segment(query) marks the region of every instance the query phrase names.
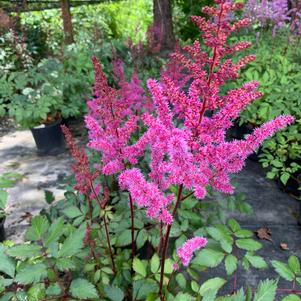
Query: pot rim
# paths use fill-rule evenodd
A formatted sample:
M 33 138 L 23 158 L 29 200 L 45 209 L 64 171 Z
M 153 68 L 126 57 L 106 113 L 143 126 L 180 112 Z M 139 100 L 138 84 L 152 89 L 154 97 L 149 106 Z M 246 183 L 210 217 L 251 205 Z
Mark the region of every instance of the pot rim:
M 59 125 L 57 124 L 61 124 L 62 120 L 62 118 L 57 119 L 55 122 L 54 122 L 50 124 L 41 124 L 37 126 L 31 128 L 31 130 L 41 130 L 39 129 L 44 130 L 42 129 L 53 127 Z M 45 125 L 42 127 L 40 126 Z

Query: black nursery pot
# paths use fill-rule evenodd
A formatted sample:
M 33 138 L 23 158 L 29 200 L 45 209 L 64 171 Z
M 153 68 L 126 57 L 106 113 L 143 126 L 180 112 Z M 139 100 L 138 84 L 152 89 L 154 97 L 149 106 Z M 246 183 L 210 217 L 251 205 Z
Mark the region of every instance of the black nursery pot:
M 1 217 L 3 218 L 0 218 L 0 242 L 2 242 L 6 239 L 6 235 L 4 225 L 5 221 L 5 217 Z
M 60 126 L 61 124 L 61 120 L 59 120 L 54 123 L 49 125 L 41 126 L 36 127 L 31 129 L 32 134 L 34 138 L 37 148 L 37 152 L 39 156 L 52 155 L 57 155 L 64 152 L 66 148 L 65 144 L 65 140 Z

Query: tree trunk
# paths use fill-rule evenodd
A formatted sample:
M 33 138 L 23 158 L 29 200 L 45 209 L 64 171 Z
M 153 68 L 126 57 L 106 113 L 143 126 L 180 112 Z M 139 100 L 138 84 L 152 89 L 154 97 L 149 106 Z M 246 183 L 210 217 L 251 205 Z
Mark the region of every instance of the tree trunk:
M 159 30 L 160 37 L 156 37 L 161 43 L 161 50 L 173 50 L 175 45 L 175 37 L 173 32 L 172 13 L 172 9 L 171 0 L 153 0 L 153 11 L 154 21 L 153 26 Z
M 73 28 L 70 10 L 70 1 L 68 0 L 61 0 L 61 8 L 62 12 L 63 24 L 65 40 L 65 44 L 70 44 L 74 43 L 74 39 Z

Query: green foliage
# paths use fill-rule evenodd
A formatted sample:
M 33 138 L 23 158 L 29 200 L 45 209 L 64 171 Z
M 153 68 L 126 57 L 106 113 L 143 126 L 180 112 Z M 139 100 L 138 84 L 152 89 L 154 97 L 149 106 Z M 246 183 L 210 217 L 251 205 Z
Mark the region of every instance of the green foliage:
M 273 280 L 264 280 L 266 281 L 261 281 L 256 292 L 255 293 L 254 297 L 254 301 L 273 301 L 275 297 L 276 293 L 277 285 L 277 281 Z
M 265 36 L 250 51 L 253 53 L 256 49 L 256 60 L 241 72 L 239 83 L 254 80 L 258 81 L 260 84 L 259 90 L 263 92 L 263 97 L 257 100 L 246 109 L 240 116 L 240 124 L 248 124 L 253 126 L 257 126 L 282 114 L 290 114 L 294 116 L 296 120 L 291 126 L 280 132 L 265 142 L 262 147 L 262 152 L 260 161 L 264 167 L 268 167 L 267 177 L 271 179 L 278 178 L 284 185 L 293 180 L 300 186 L 301 156 L 301 89 L 300 85 L 301 77 L 301 69 L 299 61 L 300 55 L 298 51 L 298 44 L 294 43 L 287 44 L 286 37 L 277 36 L 273 42 Z
M 114 207 L 109 204 L 105 209 L 97 210 L 98 206 L 94 201 L 93 223 L 91 224 L 88 212 L 89 206 L 80 195 L 76 195 L 73 191 L 67 191 L 64 200 L 55 203 L 42 215 L 34 217 L 24 237 L 29 241 L 18 245 L 3 245 L 0 249 L 0 270 L 3 276 L 0 280 L 1 301 L 12 296 L 16 299 L 18 294 L 33 300 L 41 298 L 58 298 L 63 295 L 69 300 L 78 299 L 108 300 L 115 301 L 130 300 L 131 293 L 135 300 L 156 300 L 158 293 L 158 283 L 160 276 L 160 258 L 156 251 L 159 242 L 153 238 L 159 235 L 159 229 L 150 225 L 150 221 L 146 218 L 140 209 L 136 208 L 136 227 L 145 231 L 145 245 L 151 252 L 151 256 L 142 257 L 143 251 L 138 250 L 132 264 L 130 253 L 128 233 L 130 229 L 130 221 L 126 194 L 117 195 L 113 191 L 111 196 Z M 175 227 L 170 247 L 174 249 L 188 237 L 194 234 L 206 233 L 209 240 L 207 247 L 198 252 L 184 275 L 181 270 L 173 270 L 173 264 L 179 262 L 176 253 L 169 254 L 165 264 L 164 284 L 169 286 L 166 300 L 227 300 L 232 301 L 249 300 L 242 289 L 232 296 L 218 297 L 220 289 L 226 284 L 241 265 L 246 269 L 252 268 L 261 269 L 268 267 L 266 261 L 254 252 L 262 246 L 252 237 L 253 233 L 241 227 L 235 219 L 231 218 L 225 223 L 206 225 L 207 217 L 201 215 L 188 217 L 183 211 L 197 212 L 203 210 L 200 202 L 196 202 L 192 197 L 180 205 L 181 213 L 174 223 Z M 289 270 L 290 280 L 301 281 L 299 260 L 292 255 L 285 266 L 285 274 L 282 265 L 273 260 L 272 264 L 281 275 L 287 276 Z M 260 283 L 254 295 L 254 300 L 273 300 L 277 283 L 268 279 Z M 115 260 L 116 274 L 112 268 L 110 257 L 99 255 L 108 252 L 102 220 L 104 213 L 109 220 L 109 229 Z M 225 277 L 204 278 L 206 271 L 222 264 L 225 266 Z M 11 294 L 10 289 L 16 282 L 23 287 Z M 131 278 L 131 268 L 133 273 Z
M 301 277 L 300 264 L 299 260 L 295 255 L 294 257 L 293 255 L 289 257 L 288 262 L 287 264 L 277 260 L 273 260 L 271 263 L 277 273 L 284 279 L 288 281 L 297 281 L 300 285 L 301 283 Z
M 87 5 L 71 8 L 72 20 L 76 42 L 83 45 L 88 44 L 100 43 L 104 40 L 119 39 L 124 40 L 130 38 L 136 43 L 143 39 L 146 31 L 152 19 L 152 6 L 150 1 L 144 0 L 132 1 L 126 0 L 92 5 Z M 34 39 L 37 32 L 42 32 L 43 43 L 48 45 L 48 49 L 55 53 L 59 52 L 64 40 L 63 31 L 61 30 L 62 26 L 61 11 L 57 9 L 50 10 L 27 12 L 21 14 L 22 25 L 26 27 L 31 34 L 29 41 L 30 48 L 35 47 L 38 53 L 43 53 L 44 49 L 39 49 L 42 39 Z

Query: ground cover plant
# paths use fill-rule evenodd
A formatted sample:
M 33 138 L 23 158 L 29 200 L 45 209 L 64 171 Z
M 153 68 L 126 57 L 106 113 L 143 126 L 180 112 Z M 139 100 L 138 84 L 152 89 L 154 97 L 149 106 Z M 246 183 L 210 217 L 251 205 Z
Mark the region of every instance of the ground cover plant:
M 268 263 L 255 253 L 263 246 L 252 238 L 253 232 L 241 228 L 236 220 L 230 219 L 224 223 L 212 202 L 204 201 L 206 195 L 213 197 L 214 191 L 231 194 L 234 189 L 229 176 L 241 170 L 247 157 L 267 138 L 294 121 L 294 116 L 281 115 L 264 124 L 242 140 L 226 140 L 226 132 L 247 105 L 262 95 L 257 90 L 258 82 L 251 81 L 225 93 L 219 93 L 227 81 L 237 79 L 239 70 L 256 58 L 253 54 L 234 61 L 229 58 L 232 54 L 250 46 L 249 42 L 227 43 L 228 37 L 238 29 L 248 25 L 248 19 L 236 20 L 229 17 L 233 11 L 240 9 L 243 5 L 224 0 L 216 0 L 216 7 L 206 7 L 202 10 L 210 17 L 192 17 L 202 33 L 203 44 L 197 41 L 173 53 L 170 61 L 162 71 L 160 80 L 148 79 L 146 89 L 134 71 L 129 81 L 125 76 L 122 62 L 116 60 L 113 65 L 114 76 L 119 85 L 109 85 L 99 61 L 93 56 L 95 79 L 93 90 L 93 98 L 88 101 L 88 113 L 85 120 L 89 135 L 88 150 L 77 147 L 68 129 L 62 127 L 75 162 L 72 167 L 75 177 L 74 189 L 69 189 L 61 202 L 56 203 L 42 214 L 33 218 L 25 236 L 26 242 L 20 245 L 9 241 L 0 246 L 0 284 L 1 300 L 159 300 L 274 300 L 277 290 L 278 280 L 266 279 L 260 282 L 257 288 L 233 288 L 226 297 L 218 292 L 232 275 L 236 284 L 238 266 L 242 265 L 245 270 L 251 268 L 266 268 Z M 279 276 L 292 283 L 292 288 L 285 291 L 289 294 L 284 300 L 298 300 L 296 283 L 301 284 L 300 262 L 296 256 L 290 256 L 287 263 L 272 261 L 272 265 Z M 206 278 L 206 271 L 224 263 L 227 277 Z M 248 206 L 240 200 L 229 199 L 232 208 L 248 212 Z M 51 196 L 47 195 L 48 202 L 53 202 Z

